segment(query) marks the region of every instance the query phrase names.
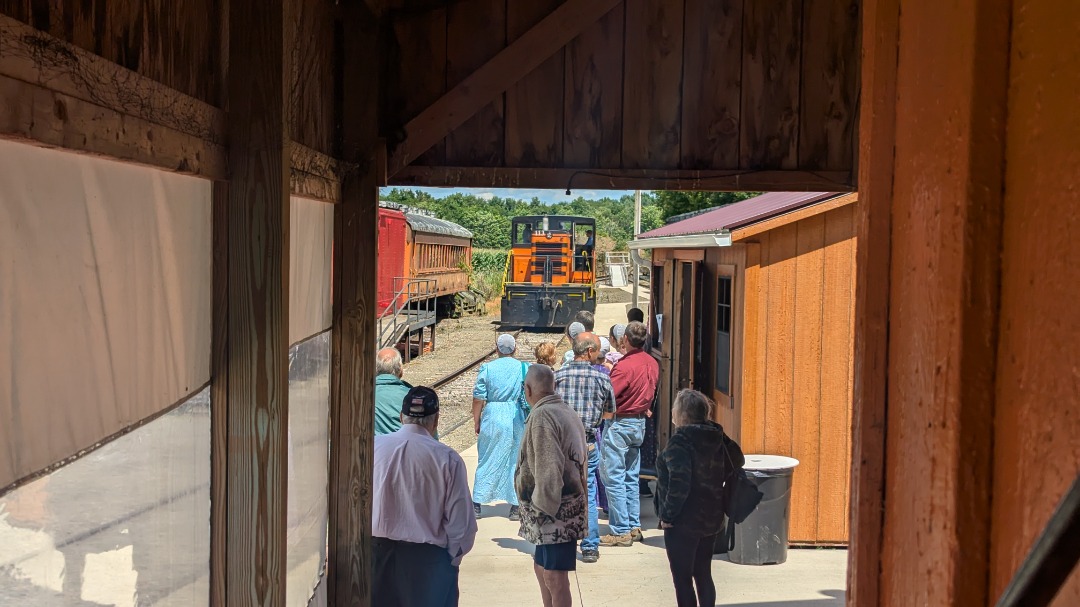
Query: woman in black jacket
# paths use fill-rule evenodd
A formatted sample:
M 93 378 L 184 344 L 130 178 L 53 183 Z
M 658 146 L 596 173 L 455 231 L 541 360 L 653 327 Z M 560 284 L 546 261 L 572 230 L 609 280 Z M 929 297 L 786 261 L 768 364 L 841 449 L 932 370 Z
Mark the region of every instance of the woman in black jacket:
M 655 503 L 660 522 L 679 607 L 713 607 L 716 597 L 711 568 L 714 541 L 723 524 L 724 483 L 731 464 L 741 467 L 745 461 L 740 446 L 725 435 L 722 427 L 708 419 L 713 402 L 700 392 L 686 389 L 679 392 L 673 405 L 673 421 L 676 429 L 663 452 L 657 458 L 657 488 Z

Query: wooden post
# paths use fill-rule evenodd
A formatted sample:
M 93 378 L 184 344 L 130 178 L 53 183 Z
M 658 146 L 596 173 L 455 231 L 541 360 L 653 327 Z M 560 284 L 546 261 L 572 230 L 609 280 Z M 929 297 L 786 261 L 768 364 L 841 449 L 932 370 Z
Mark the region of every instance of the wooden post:
M 897 29 L 895 124 L 889 209 L 889 300 L 886 387 L 887 417 L 883 528 L 878 601 L 869 604 L 982 606 L 988 603 L 993 432 L 997 354 L 1005 134 L 1011 4 L 1008 0 L 963 0 L 950 4 L 901 1 Z M 887 32 L 870 29 L 867 38 Z M 883 209 L 871 199 L 875 213 Z
M 227 181 L 214 182 L 212 194 L 213 215 L 212 220 L 212 309 L 211 406 L 211 486 L 210 607 L 224 607 L 227 603 L 226 582 L 228 537 L 227 533 L 228 511 L 227 493 L 228 477 L 227 473 L 229 432 L 228 413 L 228 297 L 229 189 Z
M 287 482 L 288 372 L 289 145 L 286 136 L 286 76 L 289 72 L 289 54 L 285 52 L 284 0 L 232 0 L 229 4 L 229 29 L 230 67 L 227 87 L 229 163 L 232 176 L 228 189 L 227 267 L 228 295 L 225 334 L 228 354 L 222 368 L 227 402 L 214 405 L 227 407 L 228 431 L 225 590 L 227 605 L 281 606 L 285 603 Z
M 850 518 L 847 606 L 879 605 L 879 590 L 883 525 L 889 299 L 890 230 L 896 121 L 896 94 L 899 0 L 867 0 L 863 6 L 862 106 L 860 113 L 858 159 L 859 200 L 856 210 L 856 286 Z
M 341 157 L 359 168 L 346 172 L 342 185 L 342 202 L 335 206 L 334 285 L 331 391 L 331 420 L 328 597 L 330 606 L 367 606 L 371 604 L 371 498 L 372 483 L 376 294 L 376 252 L 378 217 L 378 111 L 380 31 L 373 15 L 357 2 L 342 9 L 335 60 L 341 68 Z

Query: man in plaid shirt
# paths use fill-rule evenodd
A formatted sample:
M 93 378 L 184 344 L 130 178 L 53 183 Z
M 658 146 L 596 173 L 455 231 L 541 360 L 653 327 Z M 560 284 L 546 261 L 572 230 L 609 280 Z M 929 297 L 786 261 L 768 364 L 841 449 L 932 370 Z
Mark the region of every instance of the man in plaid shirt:
M 589 534 L 580 543 L 583 562 L 589 563 L 596 562 L 599 557 L 599 530 L 597 504 L 596 472 L 600 464 L 600 454 L 595 438 L 597 428 L 604 418 L 613 416 L 616 406 L 613 390 L 609 376 L 596 369 L 593 365 L 600 351 L 600 341 L 595 334 L 588 332 L 578 333 L 573 342 L 574 360 L 563 365 L 555 374 L 557 394 L 577 412 L 583 423 L 587 440 L 588 460 L 587 478 L 588 484 L 588 514 Z

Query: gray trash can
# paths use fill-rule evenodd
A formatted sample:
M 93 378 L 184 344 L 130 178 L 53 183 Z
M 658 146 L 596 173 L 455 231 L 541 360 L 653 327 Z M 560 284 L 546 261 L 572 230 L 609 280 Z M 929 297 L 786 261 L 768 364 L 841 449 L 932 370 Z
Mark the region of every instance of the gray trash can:
M 794 468 L 800 463 L 796 459 L 782 456 L 764 455 L 747 455 L 744 467 L 748 477 L 764 495 L 761 502 L 745 521 L 734 526 L 734 548 L 727 553 L 732 563 L 754 565 L 779 564 L 786 562 L 788 546 L 788 535 L 792 478 Z

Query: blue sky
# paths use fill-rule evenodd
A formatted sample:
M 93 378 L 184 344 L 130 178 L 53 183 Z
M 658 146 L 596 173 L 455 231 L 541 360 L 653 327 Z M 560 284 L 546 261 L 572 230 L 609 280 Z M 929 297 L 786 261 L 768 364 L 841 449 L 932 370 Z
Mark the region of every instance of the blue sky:
M 400 189 L 409 189 L 423 191 L 437 198 L 441 198 L 454 193 L 472 194 L 482 198 L 491 198 L 496 197 L 529 200 L 535 197 L 548 204 L 553 203 L 573 200 L 580 196 L 590 200 L 594 200 L 609 197 L 617 199 L 624 195 L 632 195 L 634 191 L 630 190 L 596 190 L 574 189 L 571 196 L 567 196 L 564 189 L 528 189 L 506 188 L 441 188 L 419 187 L 404 187 Z M 393 188 L 383 188 L 387 191 Z

